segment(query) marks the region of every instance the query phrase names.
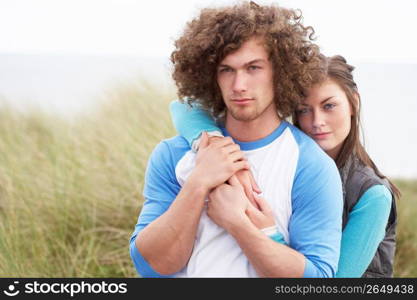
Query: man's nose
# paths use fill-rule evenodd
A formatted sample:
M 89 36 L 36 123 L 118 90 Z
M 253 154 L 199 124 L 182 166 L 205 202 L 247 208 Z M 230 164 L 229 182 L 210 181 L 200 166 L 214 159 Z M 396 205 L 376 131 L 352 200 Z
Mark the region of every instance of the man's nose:
M 247 78 L 246 74 L 243 73 L 245 72 L 241 72 L 237 71 L 233 82 L 233 92 L 237 93 L 241 93 L 246 91 L 247 89 Z

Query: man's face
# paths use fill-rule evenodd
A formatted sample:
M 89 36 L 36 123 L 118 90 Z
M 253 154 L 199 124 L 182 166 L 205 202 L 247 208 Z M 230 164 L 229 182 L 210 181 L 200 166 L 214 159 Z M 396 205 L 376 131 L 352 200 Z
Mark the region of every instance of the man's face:
M 245 122 L 252 121 L 261 117 L 265 117 L 272 113 L 276 113 L 276 107 L 274 101 L 273 76 L 272 65 L 270 61 L 262 39 L 254 37 L 245 42 L 238 50 L 226 56 L 219 64 L 217 70 L 217 82 L 220 88 L 227 110 L 228 117 L 232 117 L 236 120 Z

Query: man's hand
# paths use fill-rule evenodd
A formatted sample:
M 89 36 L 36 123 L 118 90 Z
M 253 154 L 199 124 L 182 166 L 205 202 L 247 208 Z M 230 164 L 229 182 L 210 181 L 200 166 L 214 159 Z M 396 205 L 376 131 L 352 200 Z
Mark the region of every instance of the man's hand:
M 236 176 L 232 176 L 228 182 L 230 184 L 223 184 L 214 189 L 209 195 L 209 201 L 207 209 L 208 216 L 218 225 L 227 230 L 229 226 L 235 225 L 245 216 L 259 229 L 261 229 L 273 226 L 276 224 L 274 215 L 270 206 L 266 200 L 254 194 L 254 198 L 255 204 L 251 203 L 245 193 L 243 187 L 238 180 Z
M 255 194 L 253 193 L 261 193 L 261 191 L 255 180 L 253 175 L 250 169 L 248 170 L 244 169 L 236 172 L 235 174 L 238 180 L 241 184 L 242 185 L 246 195 L 252 204 L 257 207 L 257 202 L 255 198 Z
M 235 174 L 238 180 L 241 184 L 242 185 L 246 195 L 252 203 L 256 206 L 256 201 L 254 197 L 254 192 L 259 194 L 261 191 L 255 180 L 253 175 L 250 169 L 240 169 L 242 170 L 238 170 Z M 225 137 L 211 136 L 207 139 L 209 140 L 209 145 L 216 142 L 217 141 L 221 141 Z
M 272 210 L 268 202 L 263 198 L 257 195 L 253 195 L 256 203 L 256 206 L 249 202 L 246 210 L 246 214 L 254 225 L 259 229 L 262 229 L 273 226 L 276 224 L 275 218 Z
M 249 200 L 246 196 L 243 188 L 236 177 L 232 176 L 229 181 L 230 184 L 221 184 L 208 195 L 209 200 L 207 208 L 207 215 L 219 226 L 228 231 L 229 228 L 238 224 L 243 219 L 247 219 L 245 212 L 249 204 Z
M 244 159 L 244 154 L 240 149 L 239 145 L 235 144 L 230 137 L 221 138 L 211 141 L 210 143 L 206 132 L 203 132 L 198 152 L 196 158 L 196 165 L 189 178 L 189 180 L 193 180 L 197 182 L 207 189 L 210 190 L 225 182 L 234 174 L 238 171 L 249 168 L 249 163 Z

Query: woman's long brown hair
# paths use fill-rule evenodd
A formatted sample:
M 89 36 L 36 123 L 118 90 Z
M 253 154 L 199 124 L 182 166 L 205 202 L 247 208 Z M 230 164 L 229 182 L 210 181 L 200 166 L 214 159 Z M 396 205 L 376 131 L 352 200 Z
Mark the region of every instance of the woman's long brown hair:
M 361 104 L 360 97 L 357 86 L 353 78 L 352 72 L 355 68 L 346 62 L 345 58 L 339 55 L 329 57 L 322 57 L 323 63 L 321 67 L 325 75 L 319 80 L 323 81 L 327 79 L 330 79 L 337 84 L 345 93 L 352 109 L 351 124 L 350 132 L 345 140 L 339 153 L 335 160 L 336 164 L 339 169 L 343 167 L 352 153 L 355 153 L 356 157 L 365 165 L 371 167 L 380 178 L 387 179 L 394 196 L 398 199 L 401 195 L 399 189 L 385 176 L 381 173 L 364 148 L 360 140 L 360 129 L 361 125 L 360 120 L 360 106 Z M 294 113 L 293 118 L 295 125 L 300 128 L 296 113 Z

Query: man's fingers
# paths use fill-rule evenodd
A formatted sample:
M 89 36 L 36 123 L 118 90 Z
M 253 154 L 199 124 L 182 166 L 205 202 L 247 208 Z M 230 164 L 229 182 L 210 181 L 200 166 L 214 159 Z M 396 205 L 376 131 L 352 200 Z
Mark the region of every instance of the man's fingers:
M 250 212 L 251 212 L 256 209 L 256 206 L 253 204 L 254 203 L 250 201 L 248 204 L 247 210 Z
M 257 205 L 255 200 L 249 175 L 249 171 L 247 170 L 241 170 L 243 171 L 239 171 L 239 176 L 236 176 L 243 187 L 245 193 L 250 202 L 251 203 L 256 206 Z
M 257 206 L 257 201 L 256 203 L 255 197 L 252 190 L 248 191 L 245 191 L 245 192 L 247 195 L 249 200 L 249 205 L 255 209 L 260 209 Z M 250 195 L 248 195 L 249 192 Z
M 262 216 L 262 213 L 258 207 L 256 203 L 255 204 L 250 201 L 249 201 L 247 206 L 246 213 L 249 216 Z
M 249 170 L 249 176 L 252 188 L 254 192 L 258 193 L 258 194 L 262 192 L 257 184 L 256 180 L 255 180 L 251 170 Z
M 239 170 L 246 170 L 250 169 L 250 166 L 248 162 L 244 160 L 241 160 L 234 163 L 234 169 L 235 167 L 234 173 L 235 173 Z
M 232 186 L 241 186 L 240 182 L 239 181 L 236 176 L 237 175 L 233 175 L 229 178 L 228 183 Z
M 254 197 L 258 207 L 259 207 L 261 211 L 266 212 L 266 211 L 270 211 L 271 209 L 269 204 L 264 198 L 257 195 L 254 195 Z

